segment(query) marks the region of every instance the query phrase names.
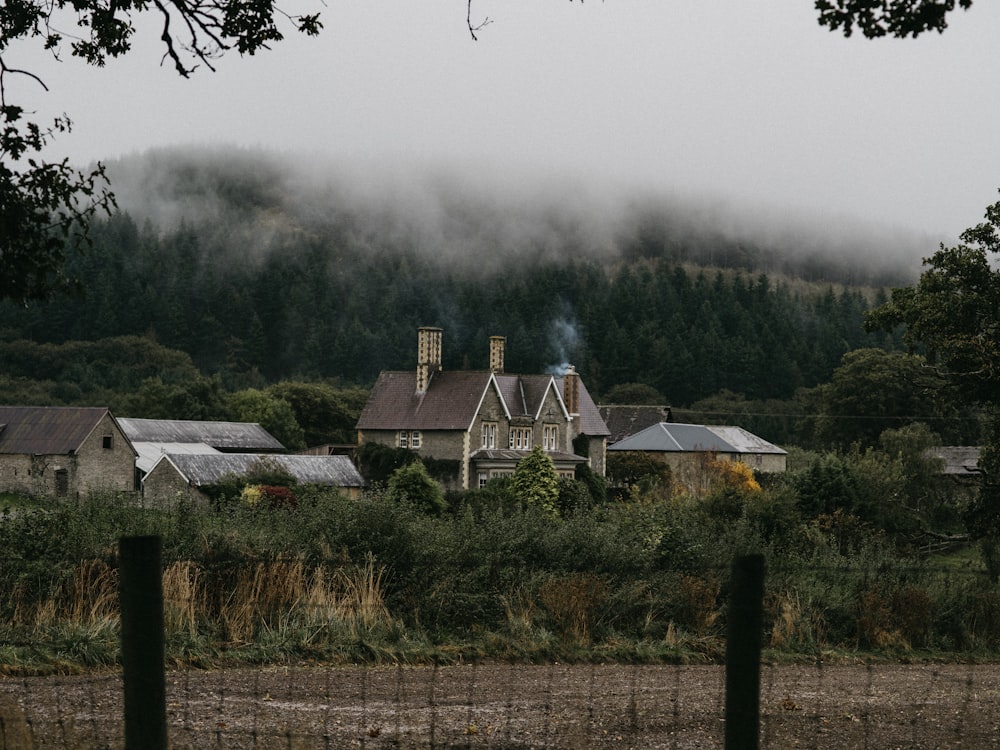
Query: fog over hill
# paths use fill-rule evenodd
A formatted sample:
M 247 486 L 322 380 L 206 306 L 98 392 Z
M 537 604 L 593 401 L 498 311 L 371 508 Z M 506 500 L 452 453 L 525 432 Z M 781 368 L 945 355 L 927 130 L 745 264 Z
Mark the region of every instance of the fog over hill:
M 592 184 L 567 173 L 534 174 L 478 170 L 475 164 L 454 165 L 315 159 L 299 154 L 234 148 L 159 149 L 123 158 L 107 164 L 120 207 L 141 224 L 147 220 L 164 232 L 184 225 L 218 234 L 237 258 L 265 259 L 275 246 L 300 236 L 339 234 L 370 253 L 407 250 L 466 273 L 493 273 L 512 263 L 584 260 L 609 262 L 655 256 L 695 264 L 738 268 L 755 273 L 780 273 L 812 280 L 864 285 L 898 285 L 912 282 L 919 273 L 921 260 L 949 241 L 892 227 L 858 223 L 849 217 L 792 215 L 775 206 L 736 205 L 714 196 L 663 192 L 628 184 Z

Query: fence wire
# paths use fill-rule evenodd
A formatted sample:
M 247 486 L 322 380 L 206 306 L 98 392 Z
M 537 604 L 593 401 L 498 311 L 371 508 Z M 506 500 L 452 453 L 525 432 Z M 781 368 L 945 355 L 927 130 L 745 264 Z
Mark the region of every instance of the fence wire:
M 369 748 L 564 748 L 574 750 L 593 748 L 710 748 L 723 746 L 724 670 L 718 665 L 549 665 L 472 663 L 448 666 L 302 666 L 170 671 L 167 676 L 167 707 L 171 748 Z M 828 666 L 820 662 L 806 665 L 763 665 L 761 685 L 761 746 L 767 748 L 1000 748 L 1000 666 L 971 664 L 905 665 L 868 664 Z M 122 676 L 115 672 L 102 675 L 0 678 L 0 748 L 123 748 Z

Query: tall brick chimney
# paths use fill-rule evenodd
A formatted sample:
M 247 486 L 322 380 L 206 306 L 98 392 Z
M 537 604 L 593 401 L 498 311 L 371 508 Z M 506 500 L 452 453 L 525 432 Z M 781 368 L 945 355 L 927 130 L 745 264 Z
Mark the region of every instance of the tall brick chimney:
M 573 365 L 569 365 L 563 377 L 563 397 L 566 408 L 570 415 L 579 415 L 579 377 Z
M 504 373 L 505 336 L 490 336 L 490 362 L 489 366 L 492 373 Z
M 416 390 L 421 393 L 426 391 L 432 374 L 441 369 L 442 353 L 442 329 L 434 327 L 419 327 L 418 332 L 418 356 L 416 378 Z

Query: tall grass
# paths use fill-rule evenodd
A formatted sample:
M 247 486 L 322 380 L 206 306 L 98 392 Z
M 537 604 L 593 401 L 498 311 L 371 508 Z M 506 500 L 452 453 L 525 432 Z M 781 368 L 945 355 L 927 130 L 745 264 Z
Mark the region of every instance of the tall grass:
M 901 556 L 877 534 L 859 535 L 848 548 L 829 531 L 803 523 L 779 539 L 766 536 L 747 514 L 714 518 L 696 504 L 684 502 L 607 506 L 555 520 L 533 509 L 484 504 L 433 517 L 374 498 L 352 501 L 325 492 L 302 492 L 297 509 L 232 507 L 165 511 L 138 508 L 117 497 L 106 507 L 97 500 L 0 519 L 0 545 L 6 554 L 0 578 L 0 670 L 80 669 L 115 664 L 118 657 L 117 538 L 130 533 L 157 533 L 163 537 L 165 618 L 168 654 L 172 661 L 206 665 L 235 661 L 447 660 L 464 658 L 681 660 L 718 658 L 725 625 L 729 562 L 734 554 L 756 548 L 767 556 L 766 643 L 774 652 L 796 655 L 867 652 L 891 655 L 932 653 L 974 658 L 1000 651 L 1000 592 L 977 566 L 945 566 Z

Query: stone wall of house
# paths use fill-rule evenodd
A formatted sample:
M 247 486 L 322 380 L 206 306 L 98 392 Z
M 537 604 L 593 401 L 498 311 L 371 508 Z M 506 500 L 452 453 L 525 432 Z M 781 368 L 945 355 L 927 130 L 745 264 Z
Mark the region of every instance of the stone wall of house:
M 606 476 L 606 454 L 607 442 L 605 438 L 601 437 L 591 437 L 587 439 L 588 451 L 588 458 L 589 466 L 592 471 L 602 476 Z
M 135 472 L 135 454 L 130 443 L 111 416 L 107 413 L 98 426 L 87 438 L 75 456 L 75 476 L 70 486 L 70 494 L 81 496 L 97 490 L 130 491 L 136 490 Z
M 32 457 L 25 454 L 0 455 L 0 490 L 17 494 L 32 495 L 40 494 L 35 491 L 35 484 L 40 478 L 32 476 Z
M 739 456 L 737 460 L 741 461 L 749 466 L 754 470 L 764 473 L 783 473 L 786 469 L 786 460 L 787 456 L 784 454 L 746 454 Z
M 159 506 L 166 507 L 172 507 L 183 500 L 199 503 L 207 503 L 209 499 L 195 487 L 191 487 L 168 460 L 161 459 L 144 477 L 142 483 L 143 503 L 149 507 Z

